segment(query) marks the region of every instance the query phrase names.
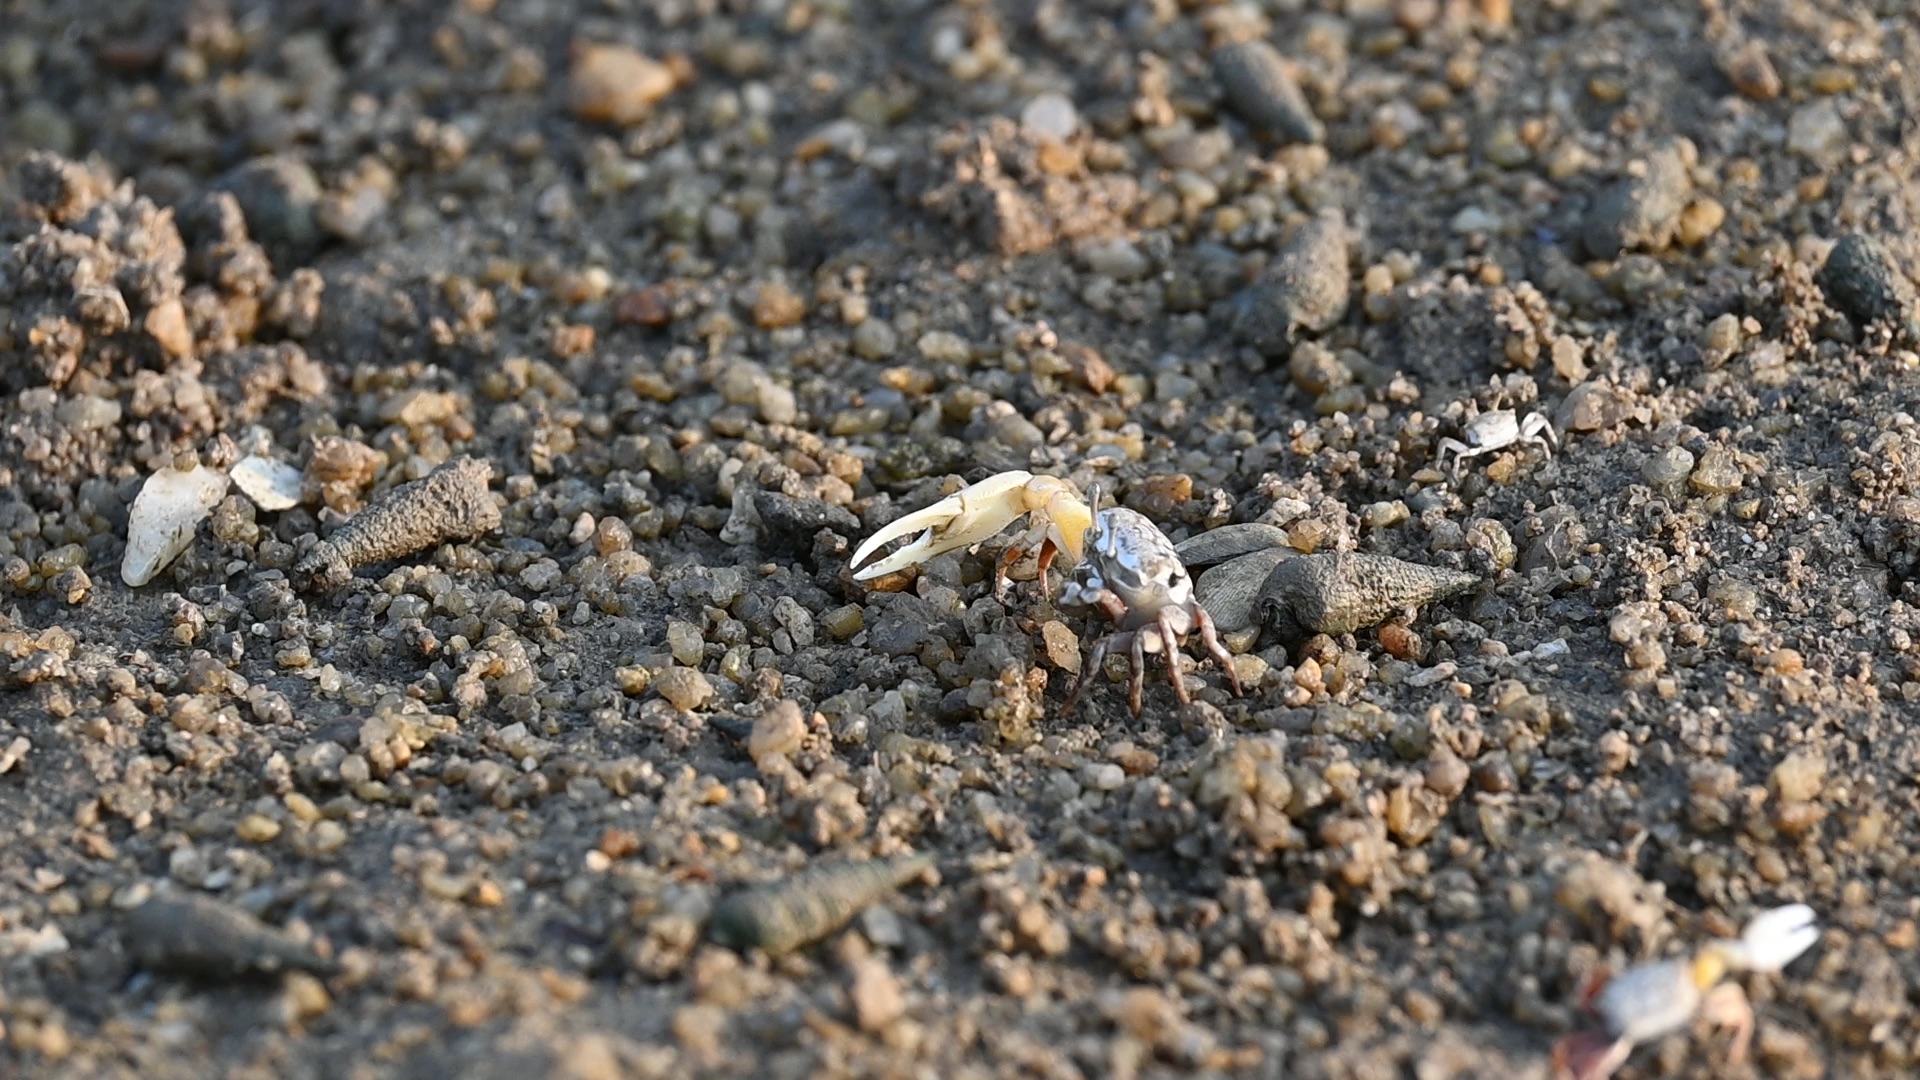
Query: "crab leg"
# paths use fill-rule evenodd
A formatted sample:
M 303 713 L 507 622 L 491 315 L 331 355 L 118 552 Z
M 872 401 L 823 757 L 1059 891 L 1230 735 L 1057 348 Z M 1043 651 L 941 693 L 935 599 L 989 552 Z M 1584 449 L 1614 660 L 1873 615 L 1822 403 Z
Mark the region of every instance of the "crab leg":
M 1555 1080 L 1606 1080 L 1627 1061 L 1634 1044 L 1628 1039 L 1612 1039 L 1598 1032 L 1586 1031 L 1567 1035 L 1555 1044 L 1552 1055 Z
M 1143 635 L 1139 630 L 1131 634 L 1131 674 L 1129 686 L 1129 700 L 1132 716 L 1139 717 L 1142 711 L 1142 700 L 1146 665 Z
M 1209 652 L 1227 673 L 1235 696 L 1244 696 L 1244 692 L 1231 656 L 1219 639 L 1214 622 L 1203 606 L 1195 605 L 1197 626 L 1202 640 Z
M 1088 682 L 1096 675 L 1103 670 L 1102 666 L 1109 650 L 1112 637 L 1103 637 L 1094 644 L 1064 705 L 1064 711 L 1070 715 Z
M 1060 549 L 1049 534 L 1050 523 L 1043 521 L 1006 547 L 996 564 L 994 599 L 1004 602 L 1012 584 L 1008 576 L 1009 570 L 1030 550 L 1038 544 L 1038 578 L 1042 597 L 1049 595 L 1047 569 Z
M 1751 1005 L 1744 991 L 1735 983 L 1726 983 L 1711 990 L 1701 1005 L 1700 1014 L 1716 1024 L 1731 1029 L 1733 1037 L 1726 1058 L 1729 1064 L 1737 1066 L 1744 1061 L 1749 1050 L 1755 1026 L 1755 1019 Z
M 1190 704 L 1191 699 L 1185 686 L 1179 662 L 1180 656 L 1179 639 L 1172 621 L 1173 608 L 1163 609 L 1158 619 L 1157 628 L 1160 633 L 1170 681 L 1181 704 Z

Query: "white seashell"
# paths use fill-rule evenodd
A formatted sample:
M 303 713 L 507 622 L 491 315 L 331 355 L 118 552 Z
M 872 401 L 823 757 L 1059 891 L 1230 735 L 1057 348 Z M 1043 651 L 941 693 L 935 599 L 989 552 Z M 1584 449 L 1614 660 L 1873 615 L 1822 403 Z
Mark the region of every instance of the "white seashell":
M 291 508 L 300 502 L 302 487 L 302 474 L 300 470 L 280 461 L 260 455 L 250 455 L 237 462 L 230 471 L 231 479 L 260 510 L 277 511 Z
M 228 491 L 229 479 L 224 473 L 200 465 L 185 473 L 169 467 L 156 471 L 143 486 L 130 511 L 127 547 L 121 571 L 125 583 L 136 588 L 149 582 L 188 546 L 200 521 L 207 517 Z

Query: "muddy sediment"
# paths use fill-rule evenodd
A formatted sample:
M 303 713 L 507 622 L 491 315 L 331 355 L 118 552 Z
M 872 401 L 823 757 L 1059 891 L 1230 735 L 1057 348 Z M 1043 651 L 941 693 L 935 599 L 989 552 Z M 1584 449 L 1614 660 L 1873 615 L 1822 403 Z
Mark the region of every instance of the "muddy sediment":
M 0 20 L 0 821 L 0 1074 L 25 1077 L 990 1076 L 1540 1077 L 1594 973 L 1673 956 L 1783 903 L 1812 905 L 1825 932 L 1784 974 L 1748 975 L 1757 1075 L 1906 1077 L 1919 1061 L 1912 760 L 1920 754 L 1920 481 L 1913 163 L 1920 37 L 1899 3 L 1369 0 L 1316 4 L 801 3 L 101 4 L 30 0 Z M 1130 715 L 1124 662 L 1091 672 L 1076 712 L 1060 709 L 1104 623 L 1039 594 L 1031 558 L 994 599 L 999 539 L 863 583 L 846 562 L 874 528 L 1012 469 L 1065 477 L 1145 516 L 1187 547 L 1291 579 L 1319 566 L 1415 566 L 1453 588 L 1265 627 L 1254 577 L 1234 588 L 1233 676 L 1186 655 L 1188 705 L 1158 676 Z M 250 458 L 246 484 L 206 483 L 185 544 L 122 578 L 134 501 L 162 470 L 226 472 Z M 739 905 L 831 867 L 927 867 L 839 902 L 786 899 L 741 922 Z M 1724 1076 L 1725 1040 L 1702 1028 L 1640 1048 L 1619 1076 Z M 1559 435 L 1442 464 L 1440 447 L 1495 409 L 1551 418 Z

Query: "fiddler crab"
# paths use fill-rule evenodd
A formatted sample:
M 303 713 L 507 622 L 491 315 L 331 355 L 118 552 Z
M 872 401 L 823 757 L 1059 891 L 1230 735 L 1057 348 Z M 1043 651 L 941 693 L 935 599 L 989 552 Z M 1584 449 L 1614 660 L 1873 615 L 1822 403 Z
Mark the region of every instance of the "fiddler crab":
M 1219 639 L 1213 620 L 1195 598 L 1192 579 L 1166 535 L 1146 517 L 1129 509 L 1117 507 L 1099 511 L 1088 534 L 1088 553 L 1063 590 L 1062 604 L 1092 608 L 1104 613 L 1117 629 L 1095 643 L 1064 706 L 1070 714 L 1089 679 L 1099 673 L 1111 647 L 1130 648 L 1132 668 L 1128 699 L 1133 716 L 1140 716 L 1147 653 L 1164 653 L 1176 697 L 1183 705 L 1191 702 L 1180 673 L 1178 651 L 1191 633 L 1198 632 L 1206 647 L 1226 671 L 1236 697 L 1244 693 L 1230 655 Z M 1092 505 L 1099 506 L 1099 488 L 1094 488 Z
M 1448 437 L 1440 440 L 1436 466 L 1443 463 L 1449 450 L 1455 454 L 1453 474 L 1458 476 L 1464 459 L 1494 452 L 1519 443 L 1530 443 L 1540 446 L 1550 459 L 1558 438 L 1550 420 L 1544 413 L 1531 413 L 1522 420 L 1513 409 L 1499 409 L 1480 414 L 1467 425 L 1465 442 Z
M 1085 537 L 1093 522 L 1093 512 L 1068 480 L 1021 471 L 1007 471 L 985 479 L 919 511 L 907 514 L 879 530 L 857 549 L 849 565 L 857 568 L 886 543 L 921 531 L 918 539 L 852 575 L 856 581 L 867 581 L 916 565 L 943 553 L 971 546 L 996 534 L 1021 517 L 1031 515 L 1031 527 L 1005 549 L 996 566 L 995 598 L 1004 600 L 1010 588 L 1008 572 L 1026 551 L 1038 547 L 1039 582 L 1043 596 L 1047 591 L 1047 570 L 1057 554 L 1063 552 L 1075 563 L 1082 557 Z
M 1135 511 L 1116 507 L 1094 513 L 1100 497 L 1098 489 L 1085 501 L 1067 480 L 1014 470 L 993 476 L 883 527 L 857 549 L 850 564 L 859 568 L 885 543 L 921 532 L 911 544 L 853 574 L 856 581 L 870 580 L 987 539 L 1021 517 L 1031 515 L 1030 527 L 998 558 L 995 597 L 1003 600 L 1010 586 L 1006 572 L 1027 551 L 1037 546 L 1041 591 L 1047 593 L 1047 569 L 1060 552 L 1079 566 L 1061 593 L 1062 604 L 1097 609 L 1118 627 L 1095 645 L 1066 704 L 1071 711 L 1090 674 L 1098 672 L 1110 648 L 1129 648 L 1134 663 L 1129 700 L 1134 716 L 1141 712 L 1146 654 L 1165 652 L 1176 695 L 1183 704 L 1190 700 L 1179 673 L 1176 652 L 1195 631 L 1227 671 L 1236 695 L 1243 693 L 1229 654 L 1219 640 L 1213 621 L 1194 596 L 1193 581 L 1170 541 L 1150 520 Z
M 1800 903 L 1765 911 L 1748 923 L 1739 939 L 1714 939 L 1692 956 L 1642 964 L 1589 986 L 1583 997 L 1583 1007 L 1601 1022 L 1601 1029 L 1577 1032 L 1558 1040 L 1553 1051 L 1554 1080 L 1607 1080 L 1639 1045 L 1682 1029 L 1697 1015 L 1735 1032 L 1727 1058 L 1735 1066 L 1744 1060 L 1754 1028 L 1753 1009 L 1740 985 L 1722 980 L 1738 971 L 1776 973 L 1812 946 L 1820 935 L 1812 909 Z

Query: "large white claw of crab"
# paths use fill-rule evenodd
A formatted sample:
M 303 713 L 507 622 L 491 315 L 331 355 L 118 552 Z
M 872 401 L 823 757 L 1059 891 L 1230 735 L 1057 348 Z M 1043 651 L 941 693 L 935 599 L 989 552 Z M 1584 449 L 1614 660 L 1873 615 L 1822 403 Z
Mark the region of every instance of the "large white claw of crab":
M 911 543 L 854 574 L 855 581 L 871 580 L 916 565 L 940 554 L 976 544 L 991 537 L 1025 514 L 1034 514 L 1034 528 L 1014 546 L 1023 549 L 1049 540 L 1071 559 L 1077 561 L 1093 514 L 1067 481 L 1022 471 L 1008 471 L 989 477 L 919 511 L 905 515 L 877 531 L 856 550 L 850 565 L 858 567 L 885 543 L 919 532 L 920 536 Z
M 1763 912 L 1748 923 L 1738 941 L 1730 943 L 1727 949 L 1731 965 L 1745 970 L 1768 973 L 1778 972 L 1810 948 L 1818 939 L 1820 932 L 1813 909 L 1804 904 L 1791 904 Z

